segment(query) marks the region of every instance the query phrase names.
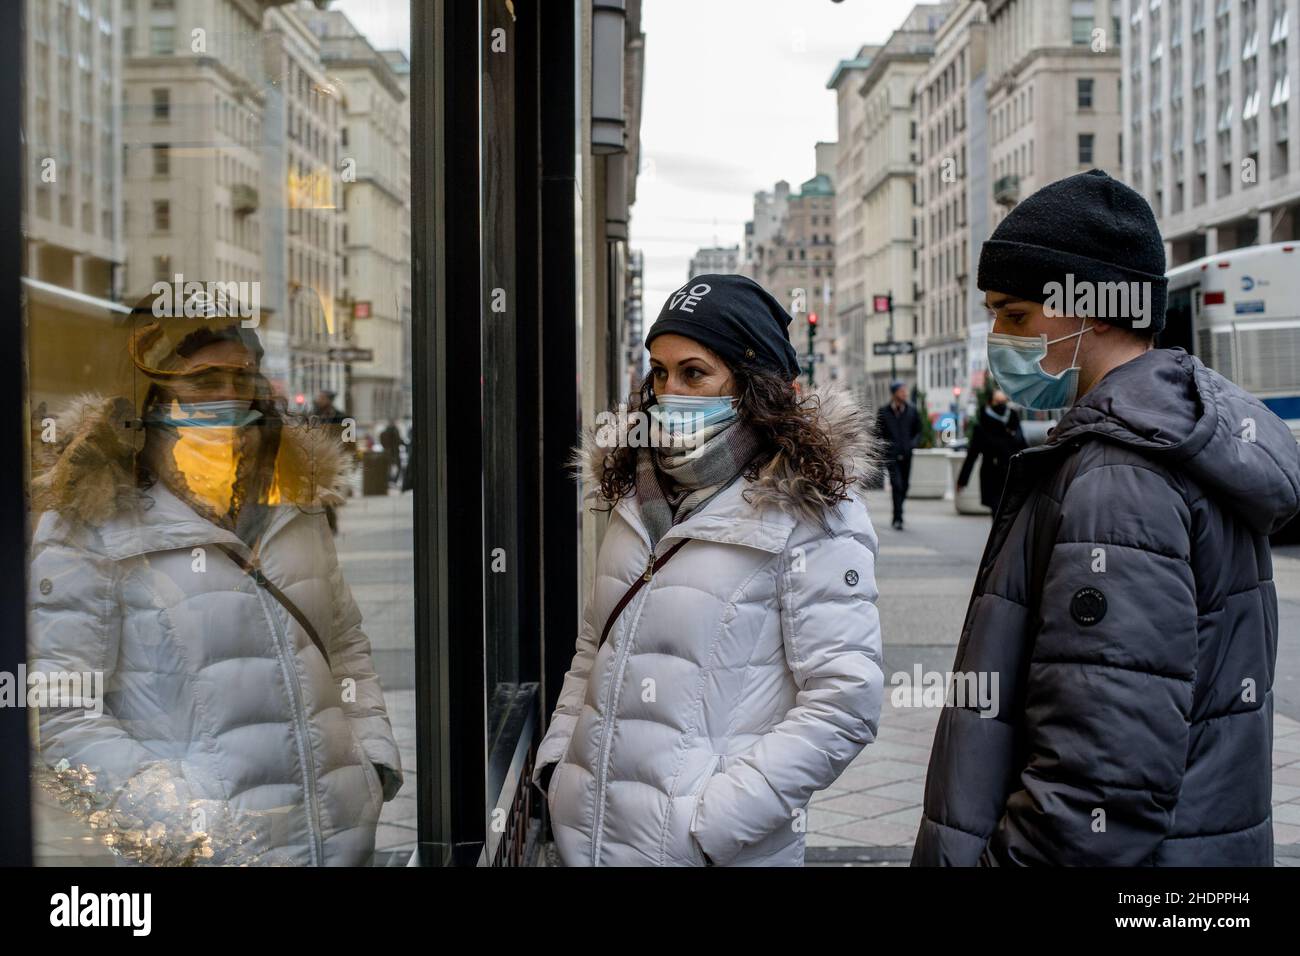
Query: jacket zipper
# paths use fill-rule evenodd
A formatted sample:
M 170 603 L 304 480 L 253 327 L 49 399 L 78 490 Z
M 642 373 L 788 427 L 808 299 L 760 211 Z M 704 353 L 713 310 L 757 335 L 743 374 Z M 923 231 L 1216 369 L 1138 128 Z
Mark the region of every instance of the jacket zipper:
M 602 728 L 600 747 L 598 752 L 596 788 L 597 799 L 596 814 L 593 822 L 592 865 L 597 867 L 602 843 L 603 819 L 606 799 L 605 792 L 606 785 L 609 741 L 621 690 L 622 678 L 636 626 L 650 592 L 649 584 L 654 575 L 655 551 L 652 546 L 643 576 L 647 585 L 637 600 L 637 608 L 624 640 L 616 653 L 613 679 Z
M 311 834 L 311 847 L 314 865 L 323 865 L 323 842 L 321 836 L 320 814 L 316 792 L 316 775 L 314 761 L 308 739 L 308 731 L 305 718 L 305 705 L 302 699 L 302 689 L 295 669 L 292 664 L 287 638 L 272 610 L 267 606 L 263 589 L 259 584 L 256 591 L 264 613 L 270 622 L 277 642 L 277 650 L 293 700 L 295 722 L 297 726 L 299 755 L 304 771 L 304 790 L 308 805 L 308 821 Z

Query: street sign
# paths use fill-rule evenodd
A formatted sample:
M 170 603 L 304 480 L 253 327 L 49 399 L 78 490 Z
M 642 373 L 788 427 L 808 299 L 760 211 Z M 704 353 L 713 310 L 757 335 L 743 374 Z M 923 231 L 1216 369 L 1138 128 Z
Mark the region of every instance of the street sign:
M 350 347 L 337 347 L 328 349 L 329 360 L 334 361 L 348 363 L 371 362 L 374 357 L 373 349 Z
M 873 298 L 873 312 L 877 314 L 890 312 L 892 308 L 892 295 L 875 295 Z
M 912 355 L 915 351 L 915 343 L 911 341 L 873 342 L 873 355 L 880 356 Z
M 804 364 L 820 364 L 825 362 L 826 356 L 820 353 L 812 354 L 805 353 L 802 357 Z

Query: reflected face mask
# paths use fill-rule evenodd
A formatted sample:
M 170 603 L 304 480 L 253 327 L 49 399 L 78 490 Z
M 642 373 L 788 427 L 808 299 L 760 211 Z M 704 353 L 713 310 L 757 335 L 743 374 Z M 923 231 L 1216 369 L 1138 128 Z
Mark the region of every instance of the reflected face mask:
M 189 426 L 194 427 L 225 426 L 238 428 L 252 423 L 261 417 L 262 412 L 252 409 L 252 400 L 240 399 L 183 403 L 175 399 L 168 408 L 158 407 L 154 420 L 177 427 Z
M 224 400 L 183 404 L 174 400 L 169 408 L 161 407 L 153 415 L 154 420 L 173 426 L 178 434 L 171 453 L 177 471 L 184 479 L 191 494 L 221 516 L 229 512 L 237 472 L 240 429 L 261 417 L 261 413 L 251 408 L 252 400 Z
M 1082 336 L 1090 327 L 1049 341 L 1045 334 L 1033 337 L 996 333 L 988 334 L 987 343 L 989 369 L 1001 389 L 1014 401 L 1027 408 L 1045 411 L 1070 407 L 1077 398 L 1079 368 L 1076 364 Z M 1050 345 L 1074 337 L 1079 337 L 1070 367 L 1055 375 L 1046 372 L 1041 365 Z

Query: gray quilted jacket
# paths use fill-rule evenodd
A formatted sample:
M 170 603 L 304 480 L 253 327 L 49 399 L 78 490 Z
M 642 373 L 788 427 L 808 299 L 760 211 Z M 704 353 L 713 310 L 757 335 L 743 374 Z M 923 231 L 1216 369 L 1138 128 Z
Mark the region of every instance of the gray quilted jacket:
M 1181 350 L 1154 350 L 1111 371 L 1065 415 L 1046 445 L 1016 455 L 976 580 L 953 670 L 998 675 L 998 712 L 990 717 L 969 700 L 944 707 L 934 741 L 913 865 L 1272 865 L 1271 799 L 1272 688 L 1278 637 L 1278 611 L 1267 536 L 1300 508 L 1300 453 L 1288 427 L 1254 398 Z

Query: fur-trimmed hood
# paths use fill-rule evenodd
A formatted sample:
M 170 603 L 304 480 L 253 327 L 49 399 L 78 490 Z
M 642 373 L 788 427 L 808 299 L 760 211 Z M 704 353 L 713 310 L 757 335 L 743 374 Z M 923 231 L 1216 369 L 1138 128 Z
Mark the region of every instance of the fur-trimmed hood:
M 804 394 L 804 406 L 811 409 L 815 424 L 828 436 L 852 486 L 867 486 L 878 478 L 881 467 L 875 432 L 875 419 L 845 390 L 835 386 L 819 386 Z M 778 454 L 761 469 L 758 478 L 749 482 L 744 498 L 757 508 L 774 507 L 797 518 L 819 522 L 833 503 L 810 481 L 794 471 L 784 454 Z M 581 476 L 588 498 L 603 501 L 601 481 L 610 463 L 608 446 L 601 443 L 608 433 L 607 419 L 583 431 L 580 447 L 574 449 L 569 463 Z
M 88 394 L 72 399 L 52 421 L 34 423 L 33 446 L 32 507 L 36 513 L 52 511 L 66 519 L 94 526 L 104 523 L 139 499 L 135 467 L 143 445 L 143 434 L 137 426 L 134 404 L 125 398 Z M 306 507 L 341 503 L 350 465 L 348 449 L 335 438 L 331 429 L 284 421 L 280 430 L 280 442 L 275 468 L 284 503 Z M 54 441 L 43 440 L 47 425 L 51 427 Z

